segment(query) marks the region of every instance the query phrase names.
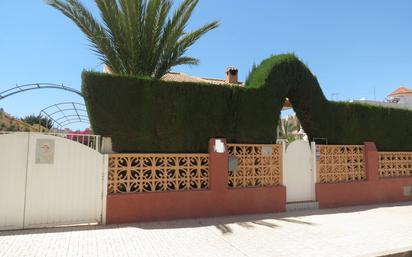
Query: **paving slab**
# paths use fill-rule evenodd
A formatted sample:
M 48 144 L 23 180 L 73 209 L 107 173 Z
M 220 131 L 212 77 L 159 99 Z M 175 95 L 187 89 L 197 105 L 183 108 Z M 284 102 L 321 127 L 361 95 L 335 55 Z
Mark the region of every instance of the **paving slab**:
M 113 257 L 122 256 L 175 257 L 214 256 L 218 257 L 235 256 L 263 257 L 268 256 L 329 256 L 381 256 L 410 251 L 412 250 L 412 202 L 398 204 L 361 206 L 346 208 L 290 212 L 286 213 L 253 215 L 160 222 L 100 226 L 50 228 L 0 232 L 0 257 L 26 256 L 31 257 L 51 257 L 62 256 L 67 257 L 92 256 Z

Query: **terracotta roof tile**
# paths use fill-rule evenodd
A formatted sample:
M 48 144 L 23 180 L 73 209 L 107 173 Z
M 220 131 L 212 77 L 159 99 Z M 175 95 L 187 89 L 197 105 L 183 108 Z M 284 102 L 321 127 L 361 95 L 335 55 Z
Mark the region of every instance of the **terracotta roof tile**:
M 396 96 L 406 94 L 412 94 L 412 90 L 404 86 L 402 86 L 400 87 L 390 94 L 387 96 Z
M 228 83 L 223 79 L 207 78 L 195 77 L 184 73 L 170 72 L 166 74 L 160 79 L 167 81 L 182 82 L 208 83 L 218 85 L 242 85 L 242 83 L 234 84 Z

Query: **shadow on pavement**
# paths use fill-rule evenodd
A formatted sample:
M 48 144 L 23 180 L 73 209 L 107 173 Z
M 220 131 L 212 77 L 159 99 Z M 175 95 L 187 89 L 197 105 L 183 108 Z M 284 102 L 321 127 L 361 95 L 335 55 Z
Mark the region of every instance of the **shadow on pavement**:
M 71 226 L 52 228 L 30 229 L 11 231 L 0 231 L 0 237 L 50 233 L 62 233 L 78 231 L 86 231 L 128 228 L 133 228 L 146 230 L 159 229 L 177 229 L 212 226 L 218 229 L 223 234 L 233 233 L 233 229 L 228 225 L 237 225 L 247 229 L 253 229 L 260 225 L 271 229 L 275 229 L 280 226 L 282 222 L 294 223 L 298 225 L 307 226 L 315 226 L 318 224 L 302 220 L 301 218 L 316 215 L 324 215 L 360 212 L 375 209 L 412 205 L 412 202 L 397 203 L 376 205 L 369 205 L 329 209 L 298 211 L 279 213 L 254 214 L 250 215 L 235 216 L 193 219 L 165 221 L 127 224 L 113 225 Z

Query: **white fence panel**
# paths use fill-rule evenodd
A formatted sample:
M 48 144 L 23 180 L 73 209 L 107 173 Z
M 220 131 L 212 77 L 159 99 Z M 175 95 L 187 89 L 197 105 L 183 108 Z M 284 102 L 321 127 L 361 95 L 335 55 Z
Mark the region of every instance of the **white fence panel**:
M 81 144 L 62 138 L 32 133 L 30 137 L 30 143 L 28 163 L 27 180 L 25 227 L 37 227 L 53 225 L 69 224 L 92 223 L 100 222 L 102 215 L 102 199 L 104 160 L 103 155 Z M 42 164 L 36 163 L 36 157 L 39 158 L 36 147 L 37 143 L 46 140 L 54 141 L 54 156 L 52 164 Z
M 27 162 L 28 140 L 27 134 L 9 134 L 9 135 L 0 135 L 0 230 L 9 229 L 16 229 L 23 228 L 24 208 L 25 193 L 26 173 Z

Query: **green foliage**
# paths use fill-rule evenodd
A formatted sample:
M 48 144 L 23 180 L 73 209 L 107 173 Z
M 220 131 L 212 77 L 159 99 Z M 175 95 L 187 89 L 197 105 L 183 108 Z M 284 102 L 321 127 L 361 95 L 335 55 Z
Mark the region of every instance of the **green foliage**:
M 91 123 L 95 133 L 112 137 L 114 150 L 120 152 L 206 152 L 208 139 L 212 137 L 225 137 L 230 142 L 275 142 L 275 122 L 276 114 L 273 108 L 269 108 L 268 101 L 261 101 L 262 97 L 267 97 L 259 91 L 238 87 L 191 83 L 168 82 L 147 78 L 130 77 L 88 72 L 84 72 L 82 89 L 88 109 Z M 258 107 L 260 114 L 248 105 Z M 257 127 L 253 124 L 263 124 Z
M 295 138 L 295 135 L 292 133 L 297 133 L 300 129 L 300 125 L 298 119 L 295 117 L 287 117 L 289 118 L 280 119 L 278 125 L 279 138 L 277 139 L 287 139 L 289 142 L 291 138 Z
M 289 98 L 302 126 L 311 141 L 315 138 L 326 138 L 329 144 L 362 144 L 366 141 L 374 141 L 380 150 L 412 150 L 412 112 L 408 110 L 381 107 L 358 103 L 338 102 L 327 101 L 316 78 L 304 64 L 293 54 L 273 56 L 266 60 L 251 73 L 247 81 L 247 86 L 251 88 L 258 88 L 267 91 L 275 100 L 283 104 L 285 97 Z
M 44 127 L 50 129 L 53 127 L 53 123 L 52 120 L 47 119 L 47 118 L 40 115 L 35 115 L 33 114 L 20 119 L 24 122 L 31 125 L 37 125 L 39 124 Z
M 173 1 L 169 0 L 94 0 L 101 13 L 103 23 L 95 19 L 79 0 L 47 0 L 48 4 L 56 8 L 73 21 L 83 32 L 88 38 L 92 45 L 94 51 L 105 64 L 110 68 L 113 73 L 128 75 L 151 76 L 159 78 L 170 70 L 173 66 L 185 64 L 194 65 L 198 64 L 198 59 L 184 55 L 188 48 L 209 31 L 219 26 L 217 20 L 190 32 L 185 31 L 188 22 L 199 0 L 184 0 L 174 13 L 169 17 Z
M 238 87 L 191 83 L 167 82 L 149 78 L 113 75 L 87 72 L 83 73 L 83 92 L 94 133 L 112 137 L 115 152 L 206 152 L 208 139 L 212 137 L 223 137 L 233 143 L 275 143 L 280 111 L 286 98 L 291 102 L 303 128 L 310 138 L 327 138 L 329 144 L 361 144 L 365 141 L 375 141 L 380 150 L 412 150 L 412 111 L 340 102 L 331 102 L 326 99 L 316 78 L 298 58 L 291 54 L 274 56 L 264 61 L 250 73 L 246 87 Z

